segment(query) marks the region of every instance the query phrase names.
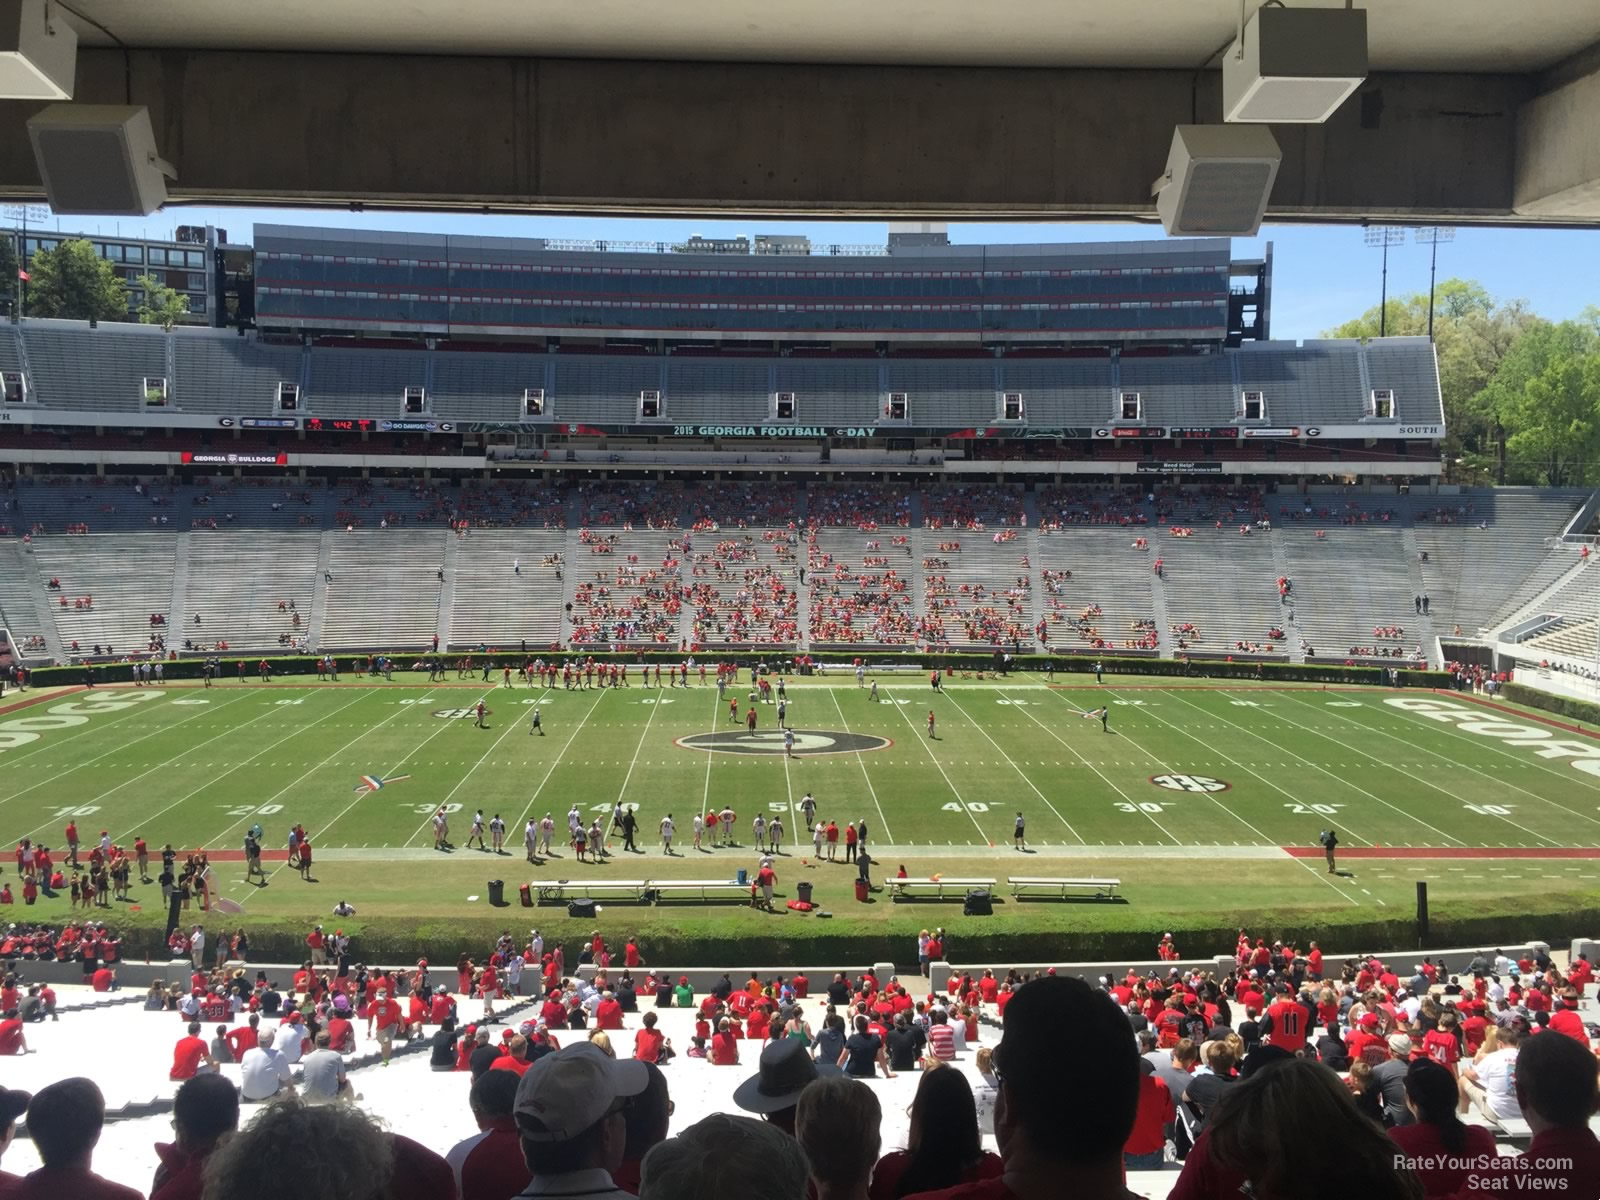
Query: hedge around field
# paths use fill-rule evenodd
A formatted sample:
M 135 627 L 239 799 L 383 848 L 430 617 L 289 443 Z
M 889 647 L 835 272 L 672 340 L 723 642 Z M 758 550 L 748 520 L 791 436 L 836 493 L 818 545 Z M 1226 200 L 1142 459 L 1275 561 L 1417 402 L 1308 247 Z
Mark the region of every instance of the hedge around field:
M 1543 896 L 1539 912 L 1486 910 L 1484 904 L 1461 900 L 1433 906 L 1428 939 L 1419 941 L 1413 914 L 1399 908 L 1379 918 L 1367 910 L 1301 908 L 1211 911 L 1197 895 L 1195 911 L 1163 912 L 1133 904 L 1013 902 L 1001 905 L 992 917 L 963 917 L 959 904 L 911 903 L 887 925 L 866 925 L 843 911 L 833 918 L 775 916 L 739 909 L 715 915 L 607 904 L 594 921 L 570 919 L 562 906 L 507 907 L 486 915 L 451 919 L 345 918 L 338 923 L 351 937 L 355 960 L 377 964 L 410 963 L 423 956 L 435 963 L 454 963 L 463 953 L 480 959 L 503 930 L 522 940 L 538 927 L 548 944 L 565 943 L 569 962 L 597 928 L 613 943 L 635 936 L 648 963 L 685 967 L 719 967 L 914 962 L 918 930 L 940 924 L 952 935 L 953 961 L 1001 966 L 1015 963 L 1144 961 L 1152 959 L 1161 934 L 1170 931 L 1185 956 L 1198 957 L 1230 952 L 1242 927 L 1253 935 L 1303 946 L 1316 939 L 1330 952 L 1349 953 L 1520 943 L 1536 939 L 1557 945 L 1600 928 L 1600 905 L 1592 891 Z M 251 914 L 203 920 L 212 931 L 243 926 L 251 937 L 251 959 L 261 962 L 301 962 L 305 956 L 304 937 L 311 924 Z M 163 961 L 167 955 L 163 914 L 150 911 L 120 916 L 115 923 L 125 938 L 124 958 Z M 1073 928 L 1086 906 L 1103 927 Z M 202 919 L 192 908 L 184 920 Z
M 1021 655 L 1012 660 L 1011 673 L 1093 674 L 1098 663 L 1106 676 L 1132 675 L 1158 677 L 1387 686 L 1387 667 L 1323 663 L 1284 663 L 1251 661 L 1150 659 L 1082 656 Z M 686 656 L 677 651 L 604 652 L 583 647 L 569 653 L 530 649 L 528 654 L 497 652 L 471 654 L 476 669 L 488 663 L 493 673 L 507 666 L 517 669 L 530 657 L 556 657 L 559 662 L 581 655 L 605 663 L 625 662 L 631 666 L 680 664 Z M 864 651 L 861 656 L 873 667 L 902 666 L 994 677 L 994 654 L 966 652 Z M 37 668 L 30 679 L 37 686 L 80 685 L 92 674 L 95 684 L 131 681 L 131 662 Z M 258 663 L 265 658 L 275 678 L 316 674 L 319 657 L 311 655 L 273 656 L 245 655 L 246 679 L 255 680 Z M 700 654 L 702 660 L 736 661 L 742 669 L 762 663 L 774 672 L 801 674 L 793 657 L 748 652 Z M 1448 688 L 1451 678 L 1444 672 L 1399 668 L 1400 687 Z M 203 675 L 204 657 L 166 660 L 163 673 L 167 679 L 198 679 Z M 432 654 L 395 653 L 394 670 L 402 674 L 414 673 Z M 221 683 L 236 681 L 240 655 L 218 655 L 222 666 Z M 334 654 L 341 674 L 354 675 L 356 662 L 366 663 L 367 655 Z M 440 654 L 452 665 L 464 654 Z
M 1530 707 L 1553 713 L 1566 718 L 1600 726 L 1600 705 L 1574 698 L 1549 693 L 1533 687 L 1515 683 L 1506 683 L 1500 691 L 1505 699 Z

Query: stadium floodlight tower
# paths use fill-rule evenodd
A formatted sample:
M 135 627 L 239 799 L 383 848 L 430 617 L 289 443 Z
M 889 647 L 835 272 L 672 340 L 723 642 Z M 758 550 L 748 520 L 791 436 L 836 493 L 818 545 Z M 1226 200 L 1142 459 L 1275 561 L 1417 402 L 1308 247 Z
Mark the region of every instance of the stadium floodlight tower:
M 1366 245 L 1382 247 L 1382 276 L 1380 298 L 1380 338 L 1386 336 L 1387 259 L 1388 249 L 1391 245 L 1403 244 L 1405 240 L 1405 228 L 1396 226 L 1367 226 L 1364 231 Z
M 1430 283 L 1428 313 L 1428 336 L 1431 341 L 1433 334 L 1435 299 L 1435 287 L 1437 256 L 1437 246 L 1442 242 L 1453 242 L 1456 231 L 1454 227 L 1431 226 L 1414 229 L 1414 239 L 1417 244 L 1427 244 L 1431 246 L 1430 263 Z

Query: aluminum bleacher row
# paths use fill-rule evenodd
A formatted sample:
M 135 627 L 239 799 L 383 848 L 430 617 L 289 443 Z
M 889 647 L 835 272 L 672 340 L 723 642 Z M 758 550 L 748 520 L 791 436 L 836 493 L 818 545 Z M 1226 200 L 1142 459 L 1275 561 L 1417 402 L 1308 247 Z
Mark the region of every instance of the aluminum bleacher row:
M 998 398 L 1007 390 L 1023 393 L 1027 423 L 1037 426 L 1091 426 L 1121 419 L 1116 398 L 1121 390 L 1140 392 L 1149 424 L 1216 425 L 1234 421 L 1243 390 L 1260 390 L 1266 398 L 1265 421 L 1274 426 L 1352 423 L 1366 416 L 1370 388 L 1393 388 L 1396 422 L 1438 424 L 1443 416 L 1432 346 L 1425 338 L 1396 338 L 1366 345 L 1353 341 L 1257 343 L 1209 354 L 1041 359 L 884 358 L 843 360 L 522 352 L 267 343 L 218 331 L 118 324 L 92 328 L 74 321 L 26 320 L 0 336 L 0 368 L 22 371 L 38 409 L 138 412 L 145 406 L 144 380 L 165 378 L 170 407 L 185 412 L 259 417 L 273 412 L 280 381 L 299 387 L 302 413 L 335 418 L 400 417 L 405 388 L 425 388 L 432 415 L 446 420 L 520 420 L 527 389 L 543 389 L 548 420 L 632 423 L 638 419 L 640 391 L 660 391 L 663 421 L 747 424 L 767 421 L 776 392 L 794 393 L 797 423 L 868 425 L 883 418 L 889 393 L 907 394 L 909 424 L 987 425 L 997 419 Z
M 1374 627 L 1405 630 L 1376 642 L 1381 650 L 1433 650 L 1431 634 L 1472 636 L 1537 611 L 1560 619 L 1531 639 L 1534 649 L 1589 654 L 1600 613 L 1576 547 L 1556 540 L 1588 497 L 1580 491 L 1483 490 L 1431 496 L 1266 493 L 1248 488 L 1141 491 L 1086 487 L 815 485 L 806 490 L 756 483 L 459 484 L 408 478 L 327 482 L 274 479 L 173 481 L 130 477 L 21 479 L 4 498 L 12 535 L 0 541 L 0 614 L 16 643 L 44 637 L 33 653 L 142 652 L 155 631 L 174 649 L 278 650 L 302 638 L 317 648 L 419 650 L 438 636 L 445 647 L 575 644 L 1017 647 L 1063 653 L 1297 654 L 1301 638 L 1324 660 L 1375 645 Z M 1415 613 L 1418 593 L 1430 595 L 1431 619 Z M 1279 574 L 1293 580 L 1287 604 L 1276 593 Z

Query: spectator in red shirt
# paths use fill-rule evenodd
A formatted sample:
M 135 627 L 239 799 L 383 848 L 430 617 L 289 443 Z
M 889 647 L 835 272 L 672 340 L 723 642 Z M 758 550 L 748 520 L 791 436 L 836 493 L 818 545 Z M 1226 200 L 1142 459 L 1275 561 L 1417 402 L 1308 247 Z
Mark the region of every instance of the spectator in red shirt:
M 595 1028 L 605 1030 L 619 1030 L 623 1028 L 623 1008 L 611 990 L 605 990 L 595 1010 Z
M 391 1058 L 394 1038 L 402 1023 L 402 1009 L 397 1001 L 389 997 L 386 990 L 379 989 L 368 1014 L 368 1037 L 373 1036 L 375 1024 L 376 1035 L 380 1045 L 383 1065 L 387 1065 Z
M 1000 1085 L 994 1107 L 994 1128 L 1004 1161 L 1005 1176 L 923 1194 L 923 1200 L 1084 1200 L 1120 1200 L 1124 1197 L 1122 1153 L 1136 1119 L 1139 1094 L 1137 1051 L 1125 1016 L 1103 992 L 1094 991 L 1081 979 L 1059 976 L 1033 980 L 1016 989 L 1006 1010 L 1002 1039 L 993 1051 L 993 1068 Z M 1094 1080 L 1094 1086 L 1073 1087 L 1072 1080 Z
M 1561 1033 L 1582 1043 L 1586 1048 L 1589 1044 L 1588 1035 L 1583 1023 L 1577 1012 L 1578 996 L 1574 989 L 1568 988 L 1561 993 L 1561 1004 L 1551 1012 L 1548 1028 L 1552 1031 Z
M 1175 1119 L 1176 1113 L 1174 1100 L 1166 1082 L 1155 1074 L 1154 1063 L 1141 1056 L 1139 1066 L 1141 1074 L 1138 1106 L 1135 1122 L 1123 1149 L 1123 1159 L 1126 1170 L 1161 1170 L 1164 1162 L 1166 1126 Z
M 527 1039 L 519 1034 L 511 1037 L 504 1045 L 502 1054 L 490 1064 L 490 1071 L 501 1070 L 513 1072 L 519 1077 L 527 1072 L 532 1065 L 527 1058 Z
M 201 1200 L 203 1189 L 202 1171 L 205 1161 L 225 1137 L 237 1130 L 239 1122 L 239 1090 L 231 1080 L 217 1074 L 203 1074 L 186 1081 L 178 1090 L 174 1099 L 173 1123 L 176 1136 L 175 1143 L 157 1143 L 155 1147 L 160 1162 L 151 1187 L 151 1200 Z
M 725 1017 L 719 1021 L 717 1031 L 711 1039 L 709 1058 L 712 1065 L 738 1065 L 739 1061 L 738 1039 L 733 1036 L 729 1019 Z
M 27 1127 L 43 1165 L 23 1179 L 6 1200 L 142 1200 L 140 1191 L 104 1179 L 91 1170 L 92 1156 L 104 1124 L 105 1100 L 98 1086 L 87 1078 L 69 1078 L 46 1086 L 33 1096 L 27 1110 Z
M 1309 1030 L 1310 1014 L 1291 994 L 1287 985 L 1280 985 L 1278 999 L 1267 1010 L 1259 1024 L 1264 1040 L 1279 1048 L 1295 1054 L 1304 1044 Z
M 627 968 L 636 969 L 643 966 L 643 961 L 634 937 L 630 937 L 625 944 L 624 957 L 624 964 Z
M 28 1052 L 18 1008 L 12 1007 L 0 1014 L 0 1056 L 22 1055 Z
M 998 1155 L 983 1150 L 972 1089 L 965 1076 L 955 1070 L 929 1070 L 922 1074 L 911 1108 L 907 1149 L 882 1155 L 875 1167 L 869 1192 L 870 1200 L 888 1200 L 1001 1176 L 1005 1167 Z
M 665 1040 L 664 1036 L 657 1028 L 657 1018 L 655 1012 L 647 1010 L 642 1019 L 643 1027 L 636 1033 L 634 1058 L 652 1064 L 658 1063 Z
M 1494 1137 L 1486 1127 L 1464 1125 L 1457 1113 L 1457 1087 L 1454 1075 L 1429 1058 L 1411 1062 L 1405 1080 L 1406 1106 L 1416 1119 L 1413 1123 L 1391 1128 L 1388 1135 L 1410 1161 L 1412 1170 L 1420 1180 L 1428 1200 L 1453 1196 L 1465 1185 L 1471 1172 L 1466 1164 L 1469 1159 L 1492 1159 L 1496 1154 Z
M 206 1042 L 199 1036 L 201 1028 L 199 1022 L 190 1022 L 187 1028 L 187 1034 L 176 1043 L 174 1050 L 174 1059 L 168 1078 L 175 1081 L 186 1080 L 196 1076 L 202 1062 L 213 1069 L 219 1064 L 211 1054 Z
M 469 1104 L 479 1132 L 455 1145 L 445 1156 L 454 1176 L 458 1200 L 510 1200 L 528 1186 L 531 1176 L 521 1152 L 513 1111 L 520 1075 L 512 1072 L 489 1070 L 473 1083 L 469 1096 Z

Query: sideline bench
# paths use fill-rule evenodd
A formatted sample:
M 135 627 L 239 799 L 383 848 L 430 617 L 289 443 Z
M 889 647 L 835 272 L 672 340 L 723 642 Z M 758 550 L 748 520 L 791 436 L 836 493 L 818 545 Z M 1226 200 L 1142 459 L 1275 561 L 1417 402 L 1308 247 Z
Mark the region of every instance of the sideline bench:
M 747 901 L 751 891 L 751 882 L 740 883 L 736 880 L 723 879 L 711 880 L 673 880 L 650 880 L 643 886 L 650 892 L 653 903 L 659 903 L 671 894 L 698 895 L 701 900 L 709 899 L 708 893 L 723 892 Z
M 631 895 L 635 901 L 642 901 L 647 888 L 651 886 L 647 881 L 629 881 L 604 879 L 590 880 L 564 880 L 531 880 L 528 886 L 535 892 L 539 903 L 555 903 L 572 898 L 597 899 L 596 893 L 604 893 L 608 895 Z
M 911 897 L 930 890 L 938 898 L 943 899 L 947 889 L 955 891 L 960 898 L 964 899 L 967 891 L 973 889 L 993 889 L 998 881 L 992 878 L 944 877 L 937 880 L 930 879 L 892 878 L 886 880 L 892 899 Z
M 1045 877 L 1024 877 L 1010 876 L 1008 880 L 1013 898 L 1022 898 L 1028 889 L 1039 889 L 1053 892 L 1060 898 L 1066 898 L 1070 892 L 1088 892 L 1101 899 L 1113 899 L 1122 882 L 1118 879 Z

